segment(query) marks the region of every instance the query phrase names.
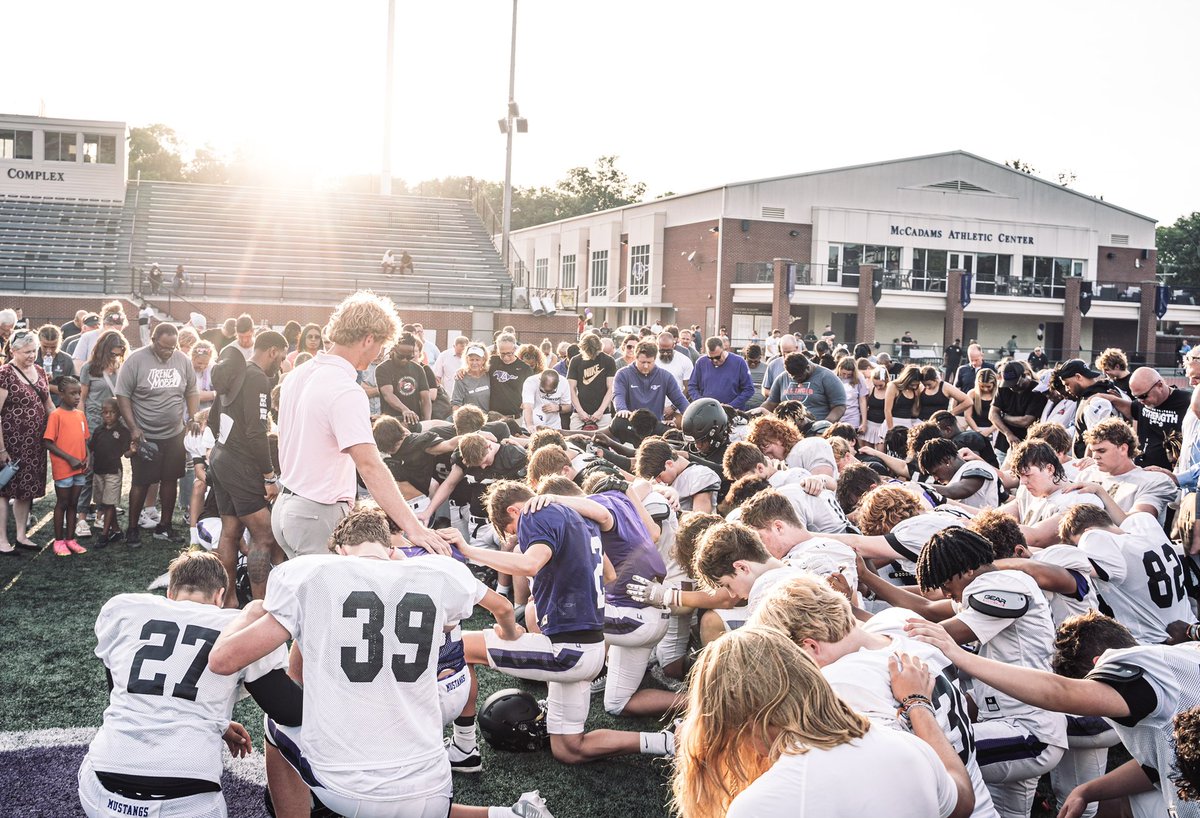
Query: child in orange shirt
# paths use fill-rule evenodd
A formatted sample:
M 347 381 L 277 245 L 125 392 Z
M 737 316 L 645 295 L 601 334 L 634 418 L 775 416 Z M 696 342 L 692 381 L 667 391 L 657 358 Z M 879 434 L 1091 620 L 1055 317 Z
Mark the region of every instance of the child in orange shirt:
M 55 534 L 53 549 L 57 556 L 64 557 L 88 552 L 74 538 L 78 499 L 86 480 L 88 453 L 88 431 L 85 413 L 78 409 L 81 395 L 81 385 L 77 379 L 67 376 L 59 380 L 60 406 L 50 414 L 42 442 L 49 453 L 56 494 L 56 503 L 53 515 Z

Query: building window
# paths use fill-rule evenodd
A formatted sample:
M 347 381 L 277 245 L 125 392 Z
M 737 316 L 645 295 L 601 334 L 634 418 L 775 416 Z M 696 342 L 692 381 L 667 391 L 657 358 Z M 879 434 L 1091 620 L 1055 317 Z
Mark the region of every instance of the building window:
M 649 296 L 650 252 L 650 244 L 632 246 L 631 251 L 629 296 L 634 297 Z
M 53 161 L 74 162 L 76 158 L 76 133 L 52 132 L 44 132 L 45 161 Z
M 946 275 L 948 267 L 948 252 L 944 250 L 918 249 L 913 250 L 912 272 L 909 279 L 909 288 L 915 291 L 924 292 L 946 292 Z
M 975 275 L 974 292 L 983 295 L 1007 294 L 1009 290 L 1012 264 L 1012 256 L 1005 254 L 975 254 Z
M 546 289 L 548 286 L 548 258 L 537 258 L 535 262 L 534 287 L 540 289 Z
M 563 255 L 561 259 L 560 280 L 560 286 L 564 289 L 576 289 L 576 254 Z
M 628 323 L 633 326 L 639 328 L 647 325 L 648 312 L 646 308 L 637 308 L 628 310 Z
M 0 130 L 0 159 L 32 159 L 32 152 L 33 132 L 20 130 Z
M 599 250 L 591 252 L 590 287 L 590 296 L 594 299 L 607 297 L 608 285 L 608 250 Z
M 828 256 L 827 283 L 839 283 L 846 287 L 857 288 L 859 283 L 859 264 L 872 264 L 877 269 L 891 272 L 899 269 L 900 261 L 900 247 L 853 244 L 830 244 Z
M 116 164 L 116 141 L 114 136 L 109 135 L 85 134 L 83 145 L 83 163 Z
M 1078 270 L 1081 276 L 1084 268 L 1083 260 L 1075 259 L 1044 257 L 1027 257 L 1022 258 L 1022 277 L 1020 283 L 1020 294 L 1038 297 L 1065 298 L 1065 279 L 1071 276 L 1074 270 Z

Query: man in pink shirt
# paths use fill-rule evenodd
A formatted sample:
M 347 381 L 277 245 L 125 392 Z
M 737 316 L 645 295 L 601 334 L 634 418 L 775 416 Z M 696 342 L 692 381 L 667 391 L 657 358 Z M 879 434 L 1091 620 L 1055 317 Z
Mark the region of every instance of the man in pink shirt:
M 360 291 L 346 298 L 335 310 L 328 325 L 329 348 L 285 378 L 281 391 L 279 421 L 279 448 L 281 493 L 272 511 L 272 528 L 277 541 L 289 557 L 305 554 L 324 554 L 335 524 L 348 514 L 357 496 L 356 471 L 373 498 L 412 542 L 436 553 L 450 553 L 444 540 L 418 521 L 400 493 L 391 474 L 381 458 L 372 433 L 367 395 L 356 381 L 356 370 L 365 370 L 383 348 L 392 345 L 401 327 L 391 300 Z

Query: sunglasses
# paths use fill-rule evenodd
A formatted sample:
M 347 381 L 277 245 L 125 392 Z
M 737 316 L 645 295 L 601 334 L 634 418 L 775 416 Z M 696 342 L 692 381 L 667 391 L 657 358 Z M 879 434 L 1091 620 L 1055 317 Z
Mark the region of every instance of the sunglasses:
M 1148 397 L 1150 393 L 1160 385 L 1164 383 L 1161 380 L 1156 382 L 1142 394 L 1137 394 L 1133 395 L 1134 399 L 1141 401 Z

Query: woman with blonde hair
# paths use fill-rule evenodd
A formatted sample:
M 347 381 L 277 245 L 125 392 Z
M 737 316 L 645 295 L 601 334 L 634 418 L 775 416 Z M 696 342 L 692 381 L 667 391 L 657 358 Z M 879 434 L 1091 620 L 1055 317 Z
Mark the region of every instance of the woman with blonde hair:
M 921 408 L 922 395 L 924 391 L 921 368 L 915 365 L 907 365 L 895 379 L 887 385 L 884 410 L 886 427 L 888 432 L 897 427 L 910 428 L 917 423 Z
M 746 627 L 726 634 L 702 651 L 689 683 L 688 716 L 679 728 L 673 789 L 676 810 L 685 818 L 789 818 L 793 816 L 850 817 L 886 815 L 896 818 L 965 818 L 974 808 L 974 796 L 966 770 L 941 731 L 930 703 L 934 680 L 921 663 L 901 654 L 891 663 L 893 692 L 915 735 L 875 727 L 836 695 L 808 654 L 782 632 L 766 627 Z M 889 781 L 886 787 L 862 786 L 862 776 L 866 770 Z
M 997 373 L 993 370 L 981 369 L 976 375 L 974 387 L 967 393 L 967 403 L 968 407 L 964 415 L 967 426 L 971 429 L 994 441 L 996 430 L 990 418 L 990 409 L 995 398 L 998 385 Z
M 837 363 L 834 370 L 835 374 L 842 383 L 846 398 L 845 411 L 840 421 L 852 425 L 858 434 L 865 435 L 866 408 L 867 395 L 871 389 L 859 372 L 855 360 L 845 354 Z

